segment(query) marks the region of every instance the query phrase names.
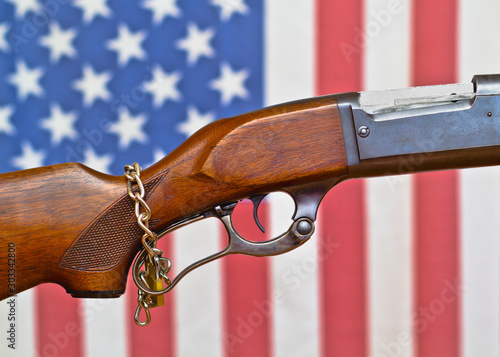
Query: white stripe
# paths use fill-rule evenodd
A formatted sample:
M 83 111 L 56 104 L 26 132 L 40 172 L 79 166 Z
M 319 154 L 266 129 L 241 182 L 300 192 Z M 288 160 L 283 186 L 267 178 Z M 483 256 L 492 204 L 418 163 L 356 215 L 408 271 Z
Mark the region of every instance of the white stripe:
M 461 193 L 462 233 L 463 297 L 462 301 L 463 309 L 463 326 L 462 330 L 463 340 L 463 356 L 500 356 L 500 345 L 499 341 L 500 331 L 499 321 L 500 315 L 500 227 L 499 223 L 500 211 L 500 169 L 496 167 L 467 170 L 461 170 Z
M 264 47 L 265 65 L 265 105 L 277 104 L 296 99 L 302 99 L 314 95 L 314 2 L 298 0 L 272 0 L 265 2 L 265 43 Z
M 314 96 L 314 2 L 294 0 L 273 0 L 265 2 L 265 104 L 269 105 Z M 317 249 L 317 239 L 312 239 L 308 243 L 294 251 L 272 259 L 272 288 L 275 305 L 275 311 L 273 321 L 273 349 L 276 356 L 319 356 L 318 270 L 316 253 Z M 283 233 L 283 210 L 293 208 L 293 204 L 289 201 L 274 197 L 271 201 L 271 232 L 273 236 Z M 288 216 L 285 220 L 290 221 Z
M 413 351 L 412 332 L 412 267 L 411 220 L 412 216 L 411 203 L 411 176 L 400 176 L 396 177 L 385 177 L 367 180 L 368 238 L 368 246 L 369 306 L 368 310 L 369 314 L 370 337 L 369 346 L 370 356 L 380 356 L 393 354 L 399 356 L 411 356 Z
M 35 356 L 35 341 L 34 328 L 35 324 L 34 315 L 34 289 L 18 294 L 15 300 L 15 304 L 9 304 L 12 299 L 7 299 L 0 302 L 0 329 L 1 333 L 0 346 L 0 356 L 4 357 Z M 8 332 L 11 323 L 15 324 L 14 328 L 15 332 L 15 349 L 9 348 L 10 341 L 6 340 L 11 336 Z M 11 305 L 15 309 L 11 312 Z M 15 320 L 8 319 L 14 317 Z
M 365 90 L 373 90 L 408 87 L 410 83 L 410 47 L 411 39 L 410 35 L 411 23 L 411 1 L 379 0 L 365 0 L 364 35 L 366 42 L 364 53 Z
M 462 282 L 464 286 L 462 298 L 462 344 L 463 356 L 500 356 L 500 226 L 498 222 L 500 215 L 500 173 L 498 168 L 482 168 L 462 171 L 460 176 L 462 227 L 461 238 Z M 476 1 L 472 0 L 460 0 L 459 29 L 459 80 L 463 82 L 470 81 L 474 74 L 500 73 L 500 43 L 498 39 L 500 24 L 496 16 L 500 11 L 500 3 L 495 0 Z
M 319 356 L 319 339 L 320 333 L 319 329 L 318 282 L 318 270 L 317 243 L 319 238 L 316 234 L 310 241 L 293 251 L 272 259 L 273 274 L 272 279 L 272 296 L 275 304 L 274 327 L 274 351 L 276 356 Z M 276 195 L 271 198 L 271 234 L 276 236 L 284 232 L 290 225 L 293 212 L 293 203 L 290 198 Z
M 85 329 L 84 339 L 85 341 L 85 351 L 87 356 L 105 357 L 113 355 L 122 356 L 126 356 L 127 348 L 127 337 L 125 328 L 126 324 L 125 319 L 131 319 L 132 317 L 126 311 L 125 307 L 126 301 L 125 297 L 117 299 L 82 299 L 83 309 L 82 314 L 84 319 Z
M 464 82 L 469 82 L 474 74 L 487 74 L 500 73 L 500 43 L 497 36 L 500 32 L 500 23 L 497 16 L 500 12 L 500 3 L 495 0 L 460 0 L 459 23 L 459 81 Z
M 412 273 L 411 176 L 396 176 L 371 179 L 367 180 L 367 191 L 368 293 L 369 335 L 368 351 L 370 356 L 411 356 L 413 352 L 412 329 Z M 410 2 L 386 0 L 366 0 L 365 5 L 365 25 L 366 45 L 364 54 L 365 74 L 364 82 L 367 90 L 408 87 L 410 75 L 410 14 L 411 6 Z
M 172 292 L 175 296 L 175 334 L 177 351 L 176 355 L 184 357 L 194 356 L 217 357 L 222 355 L 222 329 L 223 313 L 221 304 L 222 298 L 221 279 L 222 275 L 220 261 L 214 261 L 188 274 Z M 202 258 L 221 250 L 219 235 L 219 222 L 215 219 L 210 219 L 191 224 L 173 233 L 174 237 L 174 250 L 173 269 L 176 274 L 184 267 Z

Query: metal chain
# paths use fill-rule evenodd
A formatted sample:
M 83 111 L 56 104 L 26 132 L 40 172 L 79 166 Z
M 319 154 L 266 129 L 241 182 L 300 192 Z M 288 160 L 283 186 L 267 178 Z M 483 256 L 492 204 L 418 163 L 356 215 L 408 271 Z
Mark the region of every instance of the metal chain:
M 145 269 L 140 271 L 139 275 L 143 284 L 150 289 L 158 291 L 162 289 L 156 289 L 147 282 L 147 276 L 153 276 L 153 279 L 161 285 L 164 280 L 168 286 L 171 282 L 167 275 L 172 264 L 168 258 L 162 257 L 163 251 L 157 248 L 158 235 L 150 230 L 149 225 L 149 221 L 151 218 L 151 210 L 145 201 L 145 189 L 140 177 L 141 169 L 137 162 L 132 165 L 126 165 L 124 175 L 127 180 L 127 191 L 129 196 L 135 203 L 135 214 L 138 224 L 144 232 L 142 239 L 144 250 L 148 254 L 139 254 L 138 257 L 143 257 L 138 267 L 144 266 Z M 157 297 L 153 297 L 147 293 L 136 283 L 138 290 L 138 304 L 134 318 L 136 324 L 140 326 L 145 326 L 149 324 L 151 320 L 150 308 L 159 306 L 156 301 Z M 146 321 L 140 321 L 140 309 L 144 309 L 146 316 Z M 135 183 L 139 189 L 135 193 L 133 187 Z M 154 268 L 154 272 L 149 270 Z

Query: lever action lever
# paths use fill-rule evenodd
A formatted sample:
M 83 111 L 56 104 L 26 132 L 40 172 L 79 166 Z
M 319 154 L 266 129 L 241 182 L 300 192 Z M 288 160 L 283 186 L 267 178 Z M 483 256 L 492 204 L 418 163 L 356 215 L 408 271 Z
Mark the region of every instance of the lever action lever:
M 225 249 L 215 254 L 211 255 L 192 264 L 187 267 L 176 276 L 171 282 L 167 281 L 166 287 L 162 290 L 152 290 L 145 284 L 141 278 L 141 263 L 144 259 L 147 253 L 144 249 L 135 260 L 133 268 L 133 279 L 137 286 L 145 293 L 152 296 L 161 295 L 169 291 L 186 275 L 191 271 L 205 264 L 230 254 L 240 254 L 254 256 L 268 256 L 280 254 L 287 252 L 299 246 L 308 240 L 314 232 L 315 228 L 314 221 L 307 217 L 302 217 L 295 219 L 289 229 L 281 235 L 273 239 L 262 242 L 256 242 L 250 241 L 242 237 L 235 229 L 232 222 L 232 214 L 237 204 L 237 202 L 221 206 L 216 206 L 211 210 L 184 222 L 183 225 L 205 218 L 214 217 L 218 218 L 223 223 L 228 235 L 228 243 Z M 162 236 L 179 227 L 177 224 L 176 226 L 162 233 Z M 260 198 L 260 202 L 265 195 Z
M 342 180 L 342 177 L 332 180 L 291 187 L 283 191 L 291 195 L 295 203 L 295 210 L 292 223 L 288 230 L 279 236 L 263 242 L 256 242 L 245 239 L 235 229 L 232 222 L 232 213 L 239 202 L 234 202 L 216 206 L 210 210 L 174 224 L 160 234 L 158 238 L 162 237 L 176 229 L 199 220 L 212 217 L 218 218 L 223 224 L 228 234 L 228 243 L 224 250 L 202 259 L 188 266 L 183 270 L 172 280 L 165 280 L 166 286 L 163 290 L 151 290 L 141 277 L 145 268 L 142 263 L 148 251 L 144 250 L 135 258 L 132 273 L 135 284 L 145 293 L 151 296 L 161 295 L 169 291 L 185 276 L 191 271 L 207 263 L 231 254 L 240 254 L 254 256 L 269 256 L 281 254 L 290 251 L 303 244 L 312 236 L 315 230 L 315 222 L 317 209 L 323 197 L 330 188 Z M 257 211 L 260 203 L 266 194 L 250 197 L 254 205 L 254 218 L 258 226 Z

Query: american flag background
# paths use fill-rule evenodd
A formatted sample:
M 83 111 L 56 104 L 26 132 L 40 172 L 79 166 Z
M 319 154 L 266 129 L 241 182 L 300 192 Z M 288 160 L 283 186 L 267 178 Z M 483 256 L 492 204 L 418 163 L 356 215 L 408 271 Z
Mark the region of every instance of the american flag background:
M 488 0 L 65 0 L 0 0 L 0 161 L 3 172 L 76 160 L 105 173 L 122 175 L 124 165 L 136 161 L 145 167 L 165 156 L 200 127 L 216 119 L 291 100 L 332 93 L 471 81 L 473 74 L 500 73 L 500 1 Z M 0 302 L 0 356 L 371 356 L 375 357 L 416 356 L 500 356 L 500 169 L 496 167 L 359 180 L 342 183 L 328 194 L 320 208 L 317 231 L 311 240 L 298 250 L 273 258 L 230 257 L 210 264 L 191 274 L 166 297 L 166 306 L 152 310 L 152 324 L 140 329 L 132 322 L 138 292 L 130 279 L 125 296 L 109 300 L 73 299 L 60 287 L 48 283 L 17 295 L 15 350 L 8 347 L 8 302 Z M 222 247 L 226 235 L 218 222 L 205 221 L 177 231 L 162 240 L 162 247 L 176 269 Z M 264 202 L 260 212 L 269 239 L 283 232 L 292 211 L 291 202 L 279 194 Z M 248 236 L 257 234 L 249 205 L 243 205 L 238 228 Z

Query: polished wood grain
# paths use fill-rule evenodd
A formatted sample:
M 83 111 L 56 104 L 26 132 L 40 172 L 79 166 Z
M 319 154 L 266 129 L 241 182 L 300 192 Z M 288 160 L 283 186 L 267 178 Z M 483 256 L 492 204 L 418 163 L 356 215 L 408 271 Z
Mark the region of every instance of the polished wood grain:
M 127 271 L 140 247 L 141 232 L 136 223 L 132 203 L 126 192 L 125 177 L 101 174 L 82 165 L 73 163 L 46 167 L 0 175 L 0 234 L 0 300 L 12 294 L 8 288 L 8 243 L 15 244 L 15 294 L 44 282 L 53 282 L 61 285 L 75 297 L 114 297 L 124 293 Z M 155 231 L 160 231 L 176 221 L 210 209 L 216 205 L 244 198 L 253 195 L 345 175 L 348 171 L 345 151 L 337 104 L 333 97 L 323 97 L 269 108 L 215 122 L 200 130 L 164 159 L 144 171 L 142 175 L 147 194 L 146 199 L 153 212 L 152 226 Z

